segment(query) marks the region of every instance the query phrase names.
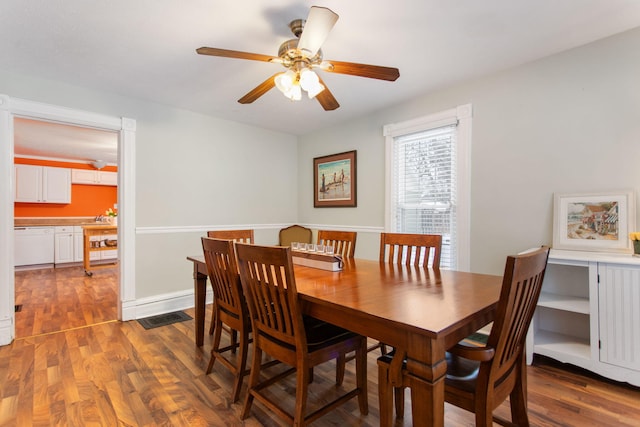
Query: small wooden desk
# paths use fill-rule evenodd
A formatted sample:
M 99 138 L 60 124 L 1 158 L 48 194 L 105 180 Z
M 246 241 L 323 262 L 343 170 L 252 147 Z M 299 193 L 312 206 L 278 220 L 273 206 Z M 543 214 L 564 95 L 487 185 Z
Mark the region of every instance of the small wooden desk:
M 296 265 L 294 269 L 299 296 L 305 313 L 396 347 L 398 358 L 406 354 L 407 362 L 406 366 L 410 376 L 412 402 L 420 403 L 412 405 L 413 425 L 443 427 L 444 423 L 444 376 L 446 372 L 445 350 L 493 320 L 503 278 L 497 276 L 388 264 L 375 261 L 347 259 L 342 271 L 334 272 Z M 196 300 L 196 344 L 202 345 L 204 333 L 204 317 L 206 286 L 206 267 L 203 256 L 188 257 L 194 264 L 194 280 Z M 390 375 L 399 379 L 401 363 L 397 363 L 398 369 Z

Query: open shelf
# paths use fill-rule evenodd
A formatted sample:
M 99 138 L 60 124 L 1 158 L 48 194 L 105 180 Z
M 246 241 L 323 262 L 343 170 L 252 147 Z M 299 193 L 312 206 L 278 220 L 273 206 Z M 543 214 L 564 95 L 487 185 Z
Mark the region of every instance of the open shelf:
M 575 296 L 569 296 L 546 292 L 542 292 L 538 302 L 538 306 L 584 314 L 590 314 L 590 306 L 589 299 Z
M 591 352 L 589 340 L 569 335 L 541 330 L 536 331 L 535 345 L 533 351 L 538 354 L 544 355 L 562 361 L 570 361 L 574 358 L 581 359 L 590 360 L 591 356 Z

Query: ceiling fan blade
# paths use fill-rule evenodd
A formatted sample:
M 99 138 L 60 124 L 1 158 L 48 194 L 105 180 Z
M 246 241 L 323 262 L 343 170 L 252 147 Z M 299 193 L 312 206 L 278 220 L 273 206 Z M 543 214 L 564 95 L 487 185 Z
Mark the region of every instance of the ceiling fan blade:
M 319 79 L 319 82 L 326 88 L 322 91 L 315 97 L 324 109 L 324 110 L 329 111 L 339 108 L 339 104 L 322 79 Z
M 196 49 L 196 53 L 203 55 L 216 56 L 221 57 L 243 59 L 261 61 L 268 62 L 279 61 L 280 58 L 268 55 L 260 54 L 238 51 L 207 47 L 203 47 Z
M 321 47 L 338 19 L 338 15 L 329 9 L 324 7 L 312 6 L 311 8 L 298 43 L 298 48 L 310 57 L 313 57 Z
M 242 104 L 248 104 L 253 102 L 263 95 L 275 86 L 275 77 L 282 73 L 277 73 L 267 79 L 245 95 L 237 101 Z
M 335 61 L 327 60 L 319 67 L 328 72 L 358 76 L 362 77 L 378 79 L 390 81 L 394 81 L 398 78 L 400 74 L 397 68 L 347 62 Z

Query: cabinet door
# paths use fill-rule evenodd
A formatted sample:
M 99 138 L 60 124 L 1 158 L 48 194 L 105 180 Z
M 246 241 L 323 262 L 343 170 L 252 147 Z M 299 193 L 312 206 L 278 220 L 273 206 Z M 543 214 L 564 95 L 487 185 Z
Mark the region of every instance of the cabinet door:
M 81 232 L 75 232 L 73 233 L 74 243 L 74 261 L 77 262 L 82 262 L 84 258 L 83 245 L 84 244 L 83 233 Z
M 21 202 L 36 203 L 41 202 L 42 192 L 42 166 L 36 166 L 18 164 L 14 166 L 15 178 L 15 196 L 14 200 L 17 202 Z
M 599 290 L 600 361 L 606 363 L 617 366 L 640 371 L 640 267 L 633 266 L 599 263 Z
M 101 185 L 113 186 L 117 186 L 117 172 L 102 171 L 98 171 L 98 183 Z
M 72 169 L 72 184 L 89 184 L 94 185 L 97 181 L 97 171 L 93 170 L 81 169 Z
M 71 203 L 71 171 L 67 168 L 47 167 L 43 167 L 43 200 L 47 203 Z
M 74 260 L 74 238 L 73 233 L 69 232 L 70 233 L 56 233 L 55 236 L 54 262 L 57 264 L 73 262 Z

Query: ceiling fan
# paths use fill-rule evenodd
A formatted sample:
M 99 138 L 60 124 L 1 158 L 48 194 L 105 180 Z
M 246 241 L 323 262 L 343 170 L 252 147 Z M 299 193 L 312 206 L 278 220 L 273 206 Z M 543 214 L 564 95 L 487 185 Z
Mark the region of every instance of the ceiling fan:
M 302 90 L 306 91 L 310 99 L 315 97 L 326 111 L 338 109 L 339 104 L 320 77 L 312 69 L 319 69 L 323 71 L 391 81 L 395 81 L 399 76 L 399 70 L 395 68 L 330 60 L 324 61 L 321 48 L 339 16 L 329 9 L 324 7 L 312 6 L 306 20 L 300 19 L 292 21 L 289 25 L 290 29 L 297 38 L 286 41 L 280 45 L 277 57 L 268 55 L 208 47 L 202 47 L 196 50 L 197 54 L 278 63 L 282 64 L 288 71 L 274 74 L 238 100 L 239 103 L 246 104 L 252 103 L 275 86 L 287 97 L 293 100 L 301 100 Z

